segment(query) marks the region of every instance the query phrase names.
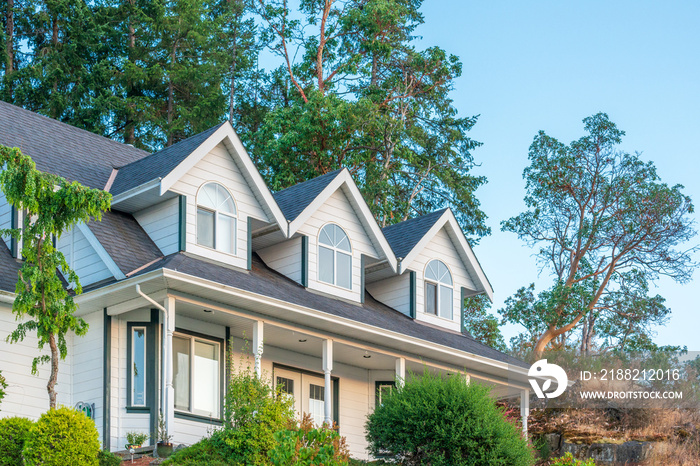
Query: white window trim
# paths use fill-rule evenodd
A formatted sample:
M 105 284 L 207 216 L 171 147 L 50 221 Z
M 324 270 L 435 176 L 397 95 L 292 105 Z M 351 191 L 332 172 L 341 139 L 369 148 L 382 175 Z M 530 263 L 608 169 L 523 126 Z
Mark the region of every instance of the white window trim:
M 335 287 L 341 290 L 349 291 L 353 291 L 353 264 L 354 258 L 353 251 L 354 249 L 350 237 L 344 229 L 338 224 L 331 222 L 325 224 L 320 228 L 316 239 L 317 243 L 317 279 L 319 283 Z M 322 244 L 320 240 L 322 231 L 330 225 L 334 225 L 341 229 L 345 235 L 350 245 L 350 252 L 327 244 Z M 321 279 L 321 256 L 320 249 L 324 248 L 333 252 L 334 265 L 333 276 L 333 282 L 328 282 Z M 338 270 L 338 265 L 337 256 L 339 253 L 350 257 L 350 270 L 349 272 L 350 284 L 349 288 L 337 284 Z
M 199 247 L 212 251 L 231 256 L 238 257 L 238 239 L 239 217 L 239 209 L 235 198 L 229 189 L 220 182 L 213 180 L 209 180 L 201 184 L 197 191 L 195 198 L 195 226 L 194 230 L 195 236 L 195 244 Z M 221 211 L 200 205 L 199 200 L 200 193 L 205 186 L 210 184 L 214 184 L 223 188 L 230 196 L 234 206 L 235 214 L 226 213 Z M 213 227 L 214 235 L 214 248 L 198 243 L 198 213 L 199 209 L 214 213 L 214 223 Z M 217 248 L 217 224 L 221 215 L 223 215 L 234 219 L 234 226 L 232 236 L 232 252 L 227 252 Z
M 129 395 L 129 407 L 143 407 L 147 406 L 148 381 L 146 375 L 148 370 L 147 365 L 147 326 L 131 326 L 131 366 L 129 369 L 130 384 L 131 392 Z M 144 385 L 143 404 L 137 404 L 134 402 L 135 396 L 135 385 L 133 368 L 135 363 L 135 354 L 134 347 L 135 349 L 136 338 L 134 338 L 134 334 L 137 330 L 141 330 L 143 333 L 143 342 L 144 346 L 143 355 L 143 379 Z
M 190 409 L 186 410 L 176 408 L 175 412 L 187 415 L 191 415 L 217 419 L 221 418 L 222 400 L 221 382 L 223 363 L 221 354 L 222 346 L 222 342 L 215 339 L 210 339 L 199 335 L 195 335 L 181 331 L 177 331 L 173 333 L 173 337 L 189 340 L 189 398 L 188 402 Z M 193 406 L 194 398 L 194 379 L 195 341 L 216 345 L 216 353 L 218 357 L 218 370 L 219 378 L 217 386 L 218 391 L 217 408 L 217 412 L 211 413 L 200 411 L 196 411 Z

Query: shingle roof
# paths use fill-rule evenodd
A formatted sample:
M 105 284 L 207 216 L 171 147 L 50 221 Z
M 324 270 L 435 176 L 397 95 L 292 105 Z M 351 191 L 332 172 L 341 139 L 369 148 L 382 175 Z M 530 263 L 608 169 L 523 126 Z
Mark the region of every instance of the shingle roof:
M 163 256 L 160 250 L 134 218 L 128 214 L 116 211 L 111 211 L 103 214 L 102 221 L 98 222 L 94 220 L 89 222 L 88 226 L 101 244 L 123 273 L 128 274 L 141 267 Z
M 18 272 L 21 266 L 21 263 L 14 259 L 9 249 L 4 241 L 0 238 L 0 290 L 14 293 L 16 288 L 16 283 L 18 279 Z
M 382 230 L 394 253 L 398 258 L 405 258 L 418 243 L 439 219 L 447 209 L 442 209 L 437 211 L 392 225 L 383 228 Z
M 177 271 L 273 298 L 362 323 L 417 338 L 522 367 L 530 367 L 526 363 L 476 341 L 473 337 L 422 324 L 379 302 L 367 293 L 364 304 L 355 304 L 311 292 L 297 283 L 266 266 L 257 254 L 253 255 L 252 270 L 248 272 L 221 266 L 183 253 L 175 253 L 139 272 L 144 273 L 162 268 Z
M 120 168 L 110 189 L 111 194 L 116 195 L 155 179 L 165 177 L 173 170 L 226 122 L 224 122 L 196 135 L 190 137 L 162 150 Z
M 114 166 L 125 165 L 147 156 L 148 152 L 117 142 L 87 131 L 79 129 L 10 104 L 0 101 L 0 145 L 19 148 L 26 155 L 30 156 L 39 170 L 61 176 L 71 181 L 77 181 L 89 187 L 103 189 L 107 182 Z
M 289 222 L 293 221 L 335 178 L 343 169 L 339 169 L 298 184 L 278 192 L 273 195 L 278 205 Z

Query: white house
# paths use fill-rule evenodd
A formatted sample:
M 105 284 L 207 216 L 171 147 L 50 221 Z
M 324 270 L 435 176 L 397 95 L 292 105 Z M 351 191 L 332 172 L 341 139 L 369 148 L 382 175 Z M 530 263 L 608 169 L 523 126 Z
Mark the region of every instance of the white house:
M 80 277 L 85 292 L 77 298 L 78 314 L 91 325 L 87 336 L 69 338 L 69 357 L 61 363 L 58 386 L 60 404 L 94 403 L 94 416 L 104 447 L 123 450 L 127 431 L 154 432 L 160 411 L 176 443 L 194 443 L 222 422 L 226 351 L 249 354 L 256 370 L 293 395 L 298 413 L 309 412 L 318 423 L 334 419 L 356 458 L 367 458 L 364 422 L 384 390 L 404 378 L 407 370 L 421 372 L 425 368 L 493 386 L 494 396 L 521 396 L 526 414 L 528 397 L 527 364 L 475 341 L 462 327 L 462 298 L 477 294 L 492 296 L 492 288 L 449 208 L 382 229 L 376 223 L 347 169 L 332 172 L 274 194 L 269 190 L 228 121 L 153 155 L 0 102 L 0 144 L 19 148 L 36 162 L 38 168 L 113 194 L 112 210 L 101 221 L 78 225 L 56 242 Z M 10 385 L 0 408 L 0 416 L 38 416 L 49 406 L 45 388 L 48 366 L 36 377 L 30 374 L 30 361 L 37 353 L 34 339 L 10 346 L 3 340 L 16 325 L 11 310 L 19 262 L 16 242 L 6 238 L 0 244 L 0 369 Z M 19 224 L 19 213 L 0 196 L 0 228 Z

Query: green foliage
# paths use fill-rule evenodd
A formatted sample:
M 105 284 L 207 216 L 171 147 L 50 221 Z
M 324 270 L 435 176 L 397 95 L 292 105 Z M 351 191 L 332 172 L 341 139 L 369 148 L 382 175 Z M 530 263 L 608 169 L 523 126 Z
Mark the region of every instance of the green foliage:
M 83 413 L 67 407 L 62 407 L 57 409 L 51 409 L 42 415 L 31 430 L 30 434 L 25 443 L 23 452 L 26 466 L 64 466 L 69 464 L 97 466 L 100 448 L 97 430 L 93 421 Z
M 142 432 L 135 431 L 127 432 L 126 436 L 128 444 L 135 446 L 141 446 L 149 438 L 149 434 Z
M 98 454 L 98 466 L 120 466 L 122 462 L 122 458 L 110 452 L 105 450 L 101 450 Z
M 270 464 L 266 453 L 276 445 L 274 434 L 284 428 L 294 416 L 292 399 L 278 394 L 271 388 L 272 384 L 263 377 L 258 377 L 250 366 L 241 364 L 238 371 L 232 371 L 228 383 L 225 401 L 224 428 L 212 435 L 211 440 L 215 448 L 230 462 L 236 464 Z
M 5 390 L 8 386 L 8 385 L 5 378 L 2 374 L 2 371 L 0 371 L 0 404 L 6 395 Z
M 23 464 L 22 453 L 25 443 L 29 436 L 30 431 L 34 424 L 31 420 L 19 417 L 0 418 L 0 466 L 20 466 Z
M 593 459 L 587 459 L 586 461 L 575 459 L 569 451 L 564 456 L 554 459 L 550 462 L 550 466 L 596 466 Z
M 174 466 L 225 466 L 229 465 L 222 453 L 219 452 L 210 438 L 205 438 L 199 442 L 188 447 L 174 452 L 166 461 L 162 463 L 165 466 L 169 465 Z
M 9 234 L 22 241 L 22 254 L 24 262 L 19 272 L 13 311 L 20 323 L 7 339 L 12 343 L 21 341 L 30 333 L 36 332 L 39 348 L 49 345 L 52 354 L 35 357 L 32 364 L 32 373 L 36 374 L 38 364 L 51 361 L 51 372 L 47 386 L 51 407 L 56 408 L 55 386 L 58 372 L 58 359 L 65 359 L 67 352 L 66 335 L 70 330 L 80 337 L 87 332 L 88 325 L 83 319 L 73 316 L 77 307 L 71 294 L 65 289 L 63 281 L 57 272 L 61 271 L 68 282 L 72 284 L 76 295 L 82 292 L 77 274 L 70 268 L 63 254 L 54 247 L 51 237 L 58 237 L 79 222 L 88 222 L 92 216 L 99 220 L 103 211 L 109 209 L 111 198 L 110 194 L 101 190 L 87 188 L 76 182 L 70 182 L 60 177 L 39 171 L 29 156 L 23 155 L 19 149 L 0 146 L 0 166 L 6 166 L 0 174 L 0 187 L 11 206 L 25 213 L 22 229 L 0 230 L 0 235 Z
M 274 438 L 277 442 L 274 448 L 267 453 L 274 466 L 305 466 L 320 465 L 339 466 L 348 464 L 349 458 L 349 453 L 345 442 L 345 438 L 340 436 L 336 430 L 325 425 L 315 429 L 311 416 L 305 414 L 300 426 L 295 421 L 285 429 L 274 434 Z
M 504 339 L 499 327 L 499 323 L 497 318 L 488 312 L 491 307 L 491 303 L 486 295 L 477 295 L 477 296 L 466 298 L 463 304 L 464 308 L 464 323 L 466 331 L 478 341 L 501 351 L 505 351 L 506 347 Z
M 462 465 L 530 465 L 534 463 L 533 454 L 518 427 L 508 421 L 489 395 L 489 389 L 476 383 L 467 384 L 459 377 L 440 377 L 427 371 L 421 376 L 410 374 L 404 386 L 392 391 L 368 418 L 366 425 L 369 450 L 373 455 L 387 454 L 403 464 Z
M 641 343 L 648 341 L 649 331 L 647 323 L 662 323 L 668 314 L 661 297 L 649 297 L 647 282 L 666 275 L 680 282 L 688 281 L 694 268 L 692 254 L 696 248 L 684 249 L 678 247 L 696 235 L 691 217 L 694 209 L 690 198 L 683 194 L 681 185 L 669 186 L 661 181 L 652 162 L 643 162 L 639 155 L 622 152 L 617 149 L 624 134 L 603 112 L 583 119 L 586 135 L 566 146 L 540 130 L 530 147 L 529 156 L 530 164 L 523 172 L 527 192 L 524 200 L 528 210 L 501 223 L 502 230 L 515 233 L 532 247 L 537 247 L 541 265 L 552 273 L 553 286 L 534 299 L 533 288 L 519 290 L 503 312 L 505 321 L 522 324 L 533 331 L 534 350 L 538 355 L 556 338 L 562 344 L 568 332 L 575 328 L 581 329 L 581 348 L 586 353 L 595 347 L 594 337 L 600 330 L 607 333 L 608 345 L 625 345 L 636 339 Z

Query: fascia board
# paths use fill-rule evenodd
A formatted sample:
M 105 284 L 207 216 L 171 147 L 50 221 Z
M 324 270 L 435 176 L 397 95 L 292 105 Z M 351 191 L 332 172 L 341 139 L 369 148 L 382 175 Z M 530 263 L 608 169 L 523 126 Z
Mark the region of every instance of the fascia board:
M 245 169 L 244 177 L 249 177 L 253 182 L 252 190 L 259 195 L 259 200 L 264 209 L 266 208 L 272 216 L 272 220 L 277 223 L 282 231 L 286 233 L 286 220 L 270 191 L 228 120 L 188 156 L 173 170 L 160 181 L 160 194 L 162 195 L 166 192 L 183 176 L 188 172 L 217 145 L 226 140 L 234 147 L 236 154 L 231 154 L 239 160 Z
M 81 222 L 77 224 L 77 226 L 81 232 L 86 238 L 89 243 L 112 274 L 115 279 L 122 280 L 127 277 L 120 269 L 87 225 Z
M 143 184 L 135 187 L 131 189 L 117 195 L 112 198 L 111 206 L 114 206 L 122 202 L 131 198 L 139 195 L 152 189 L 157 188 L 160 184 L 162 178 L 158 177 Z
M 361 216 L 360 220 L 363 224 L 368 226 L 371 232 L 391 267 L 393 272 L 397 272 L 397 260 L 389 244 L 372 214 L 347 168 L 344 168 L 305 209 L 297 217 L 294 221 L 289 223 L 288 237 L 292 237 L 298 230 L 330 197 L 334 193 L 344 185 L 348 188 L 353 202 L 359 207 Z
M 275 307 L 285 311 L 292 311 L 303 317 L 325 321 L 333 325 L 361 331 L 383 338 L 403 343 L 409 343 L 415 346 L 433 350 L 451 357 L 457 357 L 465 361 L 476 362 L 501 370 L 512 371 L 522 374 L 527 375 L 527 369 L 471 353 L 466 352 L 403 334 L 372 326 L 353 320 L 333 315 L 307 307 L 290 303 L 285 301 L 250 292 L 170 269 L 163 269 L 164 276 L 168 281 L 172 280 L 195 285 L 214 291 L 223 292 L 231 296 L 257 302 L 270 307 Z M 415 352 L 420 355 L 420 350 Z
M 399 272 L 400 274 L 407 270 L 420 253 L 441 229 L 448 225 L 452 231 L 459 244 L 458 250 L 466 265 L 472 267 L 476 275 L 478 283 L 483 291 L 488 297 L 490 301 L 493 301 L 493 290 L 481 266 L 458 223 L 451 209 L 447 209 L 431 228 L 415 246 L 407 256 L 401 262 Z

